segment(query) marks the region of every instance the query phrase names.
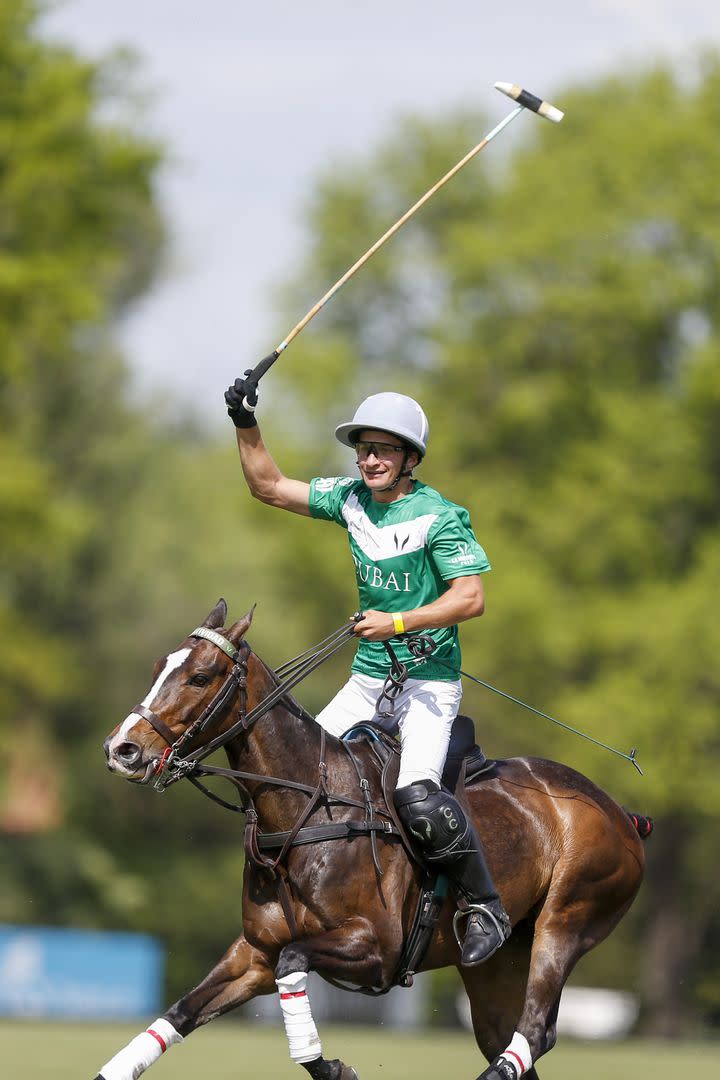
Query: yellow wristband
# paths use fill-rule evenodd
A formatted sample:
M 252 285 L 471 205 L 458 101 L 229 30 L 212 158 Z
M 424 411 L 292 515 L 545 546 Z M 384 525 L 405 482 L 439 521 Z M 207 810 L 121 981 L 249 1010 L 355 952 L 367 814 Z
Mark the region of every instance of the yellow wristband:
M 396 634 L 400 634 L 405 633 L 405 628 L 402 614 L 393 614 L 393 619 L 394 627 Z

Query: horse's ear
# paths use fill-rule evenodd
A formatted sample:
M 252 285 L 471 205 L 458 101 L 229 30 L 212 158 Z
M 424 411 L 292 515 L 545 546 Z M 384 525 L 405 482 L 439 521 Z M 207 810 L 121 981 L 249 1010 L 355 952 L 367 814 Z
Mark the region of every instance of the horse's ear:
M 209 629 L 218 629 L 224 626 L 227 615 L 227 606 L 224 599 L 220 598 L 216 604 L 202 624 L 205 627 Z
M 231 642 L 237 646 L 248 630 L 251 624 L 256 604 L 250 610 L 227 631 L 226 636 Z

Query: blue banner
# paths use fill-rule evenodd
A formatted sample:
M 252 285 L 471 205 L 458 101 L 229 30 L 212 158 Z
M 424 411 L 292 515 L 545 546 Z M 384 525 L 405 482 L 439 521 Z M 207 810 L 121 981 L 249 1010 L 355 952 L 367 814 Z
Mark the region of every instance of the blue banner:
M 149 936 L 138 934 L 0 925 L 0 1014 L 29 1017 L 53 1017 L 99 1019 L 130 1019 L 160 1012 L 163 989 L 164 954 L 158 942 Z

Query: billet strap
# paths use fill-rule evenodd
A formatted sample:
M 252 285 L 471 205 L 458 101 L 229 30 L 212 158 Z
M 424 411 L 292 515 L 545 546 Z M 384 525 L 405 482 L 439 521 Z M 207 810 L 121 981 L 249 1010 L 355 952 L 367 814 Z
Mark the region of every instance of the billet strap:
M 230 641 L 221 634 L 213 630 L 206 627 L 198 627 L 191 632 L 188 636 L 202 638 L 207 640 L 213 643 L 229 656 L 234 661 L 238 660 L 239 652 Z
M 446 875 L 426 871 L 422 884 L 418 903 L 410 931 L 405 941 L 398 967 L 393 977 L 393 983 L 406 987 L 412 986 L 415 974 L 419 968 L 435 932 L 448 891 L 449 882 Z

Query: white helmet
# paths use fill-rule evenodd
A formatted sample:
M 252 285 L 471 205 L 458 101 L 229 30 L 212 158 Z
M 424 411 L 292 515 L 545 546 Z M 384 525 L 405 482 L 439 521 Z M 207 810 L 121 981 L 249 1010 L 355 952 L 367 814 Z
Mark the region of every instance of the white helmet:
M 428 420 L 422 408 L 414 399 L 402 394 L 391 392 L 382 392 L 366 398 L 358 407 L 351 421 L 340 424 L 335 430 L 335 436 L 341 443 L 353 447 L 361 430 L 368 429 L 384 431 L 402 438 L 414 447 L 422 458 L 426 453 L 429 430 Z

